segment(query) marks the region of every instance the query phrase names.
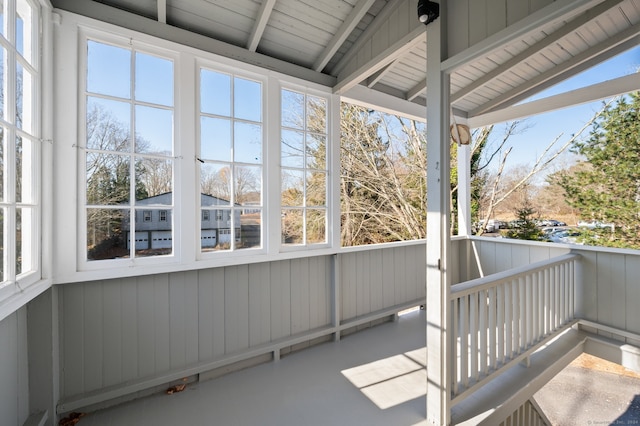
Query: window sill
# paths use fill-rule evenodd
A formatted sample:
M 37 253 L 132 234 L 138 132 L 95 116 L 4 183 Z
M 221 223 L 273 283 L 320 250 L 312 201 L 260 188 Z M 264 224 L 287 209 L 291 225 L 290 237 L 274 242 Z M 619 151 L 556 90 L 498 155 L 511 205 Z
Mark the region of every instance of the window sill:
M 7 317 L 17 311 L 38 296 L 51 287 L 51 280 L 40 280 L 30 285 L 25 288 L 26 289 L 16 291 L 12 294 L 0 301 L 0 321 L 4 320 Z

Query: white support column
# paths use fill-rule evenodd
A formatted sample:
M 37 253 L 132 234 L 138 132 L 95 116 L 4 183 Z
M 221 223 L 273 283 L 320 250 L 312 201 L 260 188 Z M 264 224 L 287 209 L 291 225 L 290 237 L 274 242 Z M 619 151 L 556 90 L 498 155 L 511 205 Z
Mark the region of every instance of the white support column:
M 471 150 L 470 145 L 458 145 L 457 160 L 458 181 L 457 202 L 458 235 L 468 236 L 472 234 L 471 227 L 471 194 L 470 183 L 471 175 L 470 171 L 471 165 Z
M 427 151 L 428 155 L 427 172 L 428 199 L 427 204 L 426 337 L 427 349 L 427 391 L 426 404 L 427 424 L 444 426 L 450 423 L 450 349 L 448 327 L 450 323 L 449 312 L 450 277 L 448 273 L 450 242 L 450 142 L 449 123 L 450 119 L 449 96 L 449 75 L 442 71 L 441 62 L 446 56 L 446 28 L 444 20 L 446 1 L 440 1 L 440 18 L 427 25 Z

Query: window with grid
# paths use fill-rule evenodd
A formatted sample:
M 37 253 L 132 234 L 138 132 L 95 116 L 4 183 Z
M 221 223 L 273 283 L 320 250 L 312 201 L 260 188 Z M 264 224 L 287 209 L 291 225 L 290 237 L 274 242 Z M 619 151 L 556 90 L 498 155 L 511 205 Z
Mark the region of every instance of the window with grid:
M 283 245 L 307 245 L 327 243 L 327 187 L 328 181 L 327 142 L 328 102 L 325 98 L 283 88 L 281 92 L 281 214 L 281 240 Z
M 201 236 L 201 252 L 222 251 L 232 251 L 262 247 L 262 221 L 263 127 L 262 97 L 263 86 L 261 82 L 240 76 L 201 67 L 199 92 L 200 96 L 200 142 L 199 146 L 200 204 L 202 211 L 212 211 L 219 237 L 216 244 L 212 246 Z M 243 205 L 256 206 L 250 214 L 246 214 Z
M 25 0 L 5 0 L 0 3 L 0 73 L 2 81 L 0 88 L 0 202 L 0 272 L 1 276 L 0 297 L 15 291 L 16 283 L 27 284 L 39 279 L 40 204 L 39 181 L 40 177 L 38 163 L 41 151 L 39 136 L 39 113 L 37 109 L 39 94 L 39 38 L 39 10 L 36 4 Z
M 130 44 L 121 44 L 88 38 L 86 42 L 86 72 L 85 99 L 86 103 L 84 161 L 86 176 L 85 194 L 86 258 L 90 261 L 125 258 L 131 259 L 172 254 L 174 237 L 170 219 L 173 215 L 174 125 L 174 62 L 158 53 L 135 48 Z M 161 210 L 168 220 L 160 229 L 153 228 L 158 225 Z M 142 221 L 136 222 L 135 217 L 142 210 Z M 162 244 L 155 243 L 160 240 L 157 233 L 162 233 Z

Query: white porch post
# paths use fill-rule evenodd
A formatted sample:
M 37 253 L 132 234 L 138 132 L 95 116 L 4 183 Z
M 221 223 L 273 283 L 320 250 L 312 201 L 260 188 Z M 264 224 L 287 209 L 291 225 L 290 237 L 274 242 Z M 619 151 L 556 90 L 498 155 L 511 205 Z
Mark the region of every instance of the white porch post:
M 471 150 L 470 145 L 458 145 L 457 162 L 458 180 L 457 201 L 458 235 L 462 235 L 467 236 L 472 234 L 471 225 L 471 206 L 470 171 Z
M 426 325 L 427 361 L 427 395 L 426 399 L 427 423 L 434 425 L 448 425 L 450 421 L 450 372 L 448 323 L 449 311 L 450 277 L 448 273 L 450 242 L 450 147 L 449 124 L 450 119 L 449 96 L 449 74 L 442 72 L 441 63 L 446 57 L 446 28 L 444 20 L 446 16 L 446 1 L 440 1 L 440 18 L 427 25 L 427 184 L 428 197 L 427 206 L 427 218 Z

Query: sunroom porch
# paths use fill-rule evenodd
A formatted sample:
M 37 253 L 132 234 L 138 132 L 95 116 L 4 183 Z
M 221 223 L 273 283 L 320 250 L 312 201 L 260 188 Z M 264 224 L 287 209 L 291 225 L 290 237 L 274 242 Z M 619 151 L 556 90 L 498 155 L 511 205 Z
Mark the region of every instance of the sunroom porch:
M 170 357 L 169 363 L 181 359 L 184 365 L 161 377 L 123 380 L 120 385 L 89 391 L 80 391 L 58 405 L 62 417 L 76 411 L 89 413 L 81 421 L 87 424 L 155 424 L 159 421 L 188 421 L 192 424 L 425 424 L 426 358 L 424 331 L 425 311 L 419 309 L 398 317 L 397 312 L 420 303 L 421 297 L 415 297 L 425 246 L 417 244 L 400 247 L 377 247 L 337 256 L 328 270 L 340 271 L 331 280 L 331 289 L 309 282 L 309 294 L 338 294 L 337 298 L 307 296 L 296 301 L 310 307 L 307 311 L 291 308 L 291 324 L 308 321 L 306 330 L 279 340 L 254 344 L 224 356 L 214 363 L 187 362 L 198 355 L 181 330 L 204 329 L 205 311 L 185 312 L 188 301 L 166 300 L 167 325 L 155 331 L 154 345 L 171 342 L 166 355 L 155 355 Z M 455 239 L 456 269 L 477 278 L 483 268 L 485 276 L 452 286 L 453 329 L 451 346 L 451 424 L 546 424 L 544 412 L 531 404 L 531 397 L 581 353 L 588 353 L 640 371 L 635 301 L 638 297 L 634 277 L 640 259 L 635 252 L 521 242 L 489 238 Z M 92 371 L 88 364 L 99 362 L 112 368 L 151 359 L 139 348 L 126 346 L 102 334 L 100 324 L 79 334 L 78 325 L 96 321 L 95 312 L 103 312 L 102 322 L 132 316 L 114 297 L 105 297 L 94 310 L 78 313 L 71 307 L 62 311 L 62 334 L 70 336 L 64 358 L 71 358 L 63 381 L 85 386 L 92 380 L 106 381 L 111 373 Z M 247 299 L 229 316 L 238 321 L 243 314 L 249 336 L 276 332 L 282 318 L 282 301 L 275 297 L 276 288 L 268 286 L 271 297 L 264 300 L 265 290 L 250 287 Z M 125 285 L 137 288 L 138 298 L 167 284 L 170 292 L 183 277 L 174 277 L 167 283 L 148 284 L 105 281 L 88 293 L 81 285 L 61 293 L 61 306 L 77 306 L 68 302 L 80 296 L 89 301 L 97 294 L 120 293 Z M 335 304 L 342 307 L 334 320 L 318 322 L 317 309 L 336 312 Z M 365 279 L 355 278 L 354 268 L 373 272 Z M 196 297 L 208 297 L 207 283 L 201 282 Z M 404 271 L 387 280 L 384 272 L 390 268 Z M 185 384 L 184 391 L 166 395 L 171 387 Z M 253 298 L 264 298 L 251 309 L 246 305 Z M 91 359 L 92 348 L 102 348 L 97 359 Z M 144 321 L 144 312 L 138 312 L 138 321 Z M 132 403 L 126 400 L 148 395 Z M 139 356 L 138 361 L 124 359 Z

